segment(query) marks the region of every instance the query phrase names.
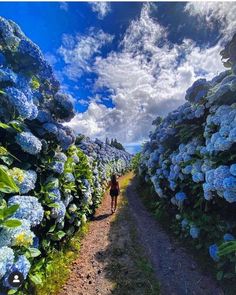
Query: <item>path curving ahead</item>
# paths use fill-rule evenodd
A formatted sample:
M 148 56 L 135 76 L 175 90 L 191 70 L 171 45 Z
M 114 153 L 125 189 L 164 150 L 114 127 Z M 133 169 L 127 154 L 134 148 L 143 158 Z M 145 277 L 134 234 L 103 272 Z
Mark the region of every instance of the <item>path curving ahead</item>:
M 199 269 L 196 262 L 193 257 L 186 253 L 184 249 L 173 243 L 169 236 L 145 208 L 138 195 L 136 178 L 133 178 L 126 190 L 126 196 L 128 200 L 128 207 L 126 208 L 129 217 L 135 225 L 138 238 L 141 245 L 154 270 L 154 274 L 161 287 L 161 295 L 223 295 L 223 292 L 214 280 L 210 278 Z M 125 295 L 130 294 L 134 295 L 138 294 L 119 292 L 113 292 L 116 288 L 116 277 L 110 275 L 108 270 L 113 258 L 111 254 L 112 242 L 116 247 L 119 242 L 125 246 L 129 244 L 129 226 L 125 219 L 120 225 L 118 229 L 111 226 L 115 216 L 110 214 L 110 198 L 108 194 L 105 194 L 102 204 L 96 212 L 95 216 L 89 227 L 89 231 L 83 239 L 79 258 L 72 263 L 70 278 L 58 295 L 105 295 L 116 294 Z M 116 213 L 117 217 L 122 212 L 118 210 Z M 117 262 L 122 258 L 117 257 Z M 127 259 L 130 258 L 126 255 Z M 137 280 L 139 275 L 137 274 Z

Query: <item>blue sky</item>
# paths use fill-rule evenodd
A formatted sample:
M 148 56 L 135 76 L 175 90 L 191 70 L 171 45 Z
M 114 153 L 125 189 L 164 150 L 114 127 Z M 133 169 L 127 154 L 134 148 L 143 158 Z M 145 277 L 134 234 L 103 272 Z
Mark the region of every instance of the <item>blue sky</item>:
M 151 122 L 159 115 L 163 116 L 184 102 L 184 95 L 187 88 L 198 78 L 205 78 L 210 79 L 224 69 L 220 61 L 219 53 L 226 41 L 232 36 L 234 29 L 236 8 L 235 3 L 212 3 L 163 2 L 155 3 L 130 2 L 107 3 L 69 2 L 16 2 L 12 3 L 0 2 L 0 15 L 19 24 L 25 34 L 39 46 L 53 67 L 58 78 L 61 82 L 62 90 L 71 94 L 74 98 L 77 115 L 69 124 L 78 133 L 82 132 L 93 138 L 97 137 L 101 139 L 115 137 L 127 146 L 128 150 L 134 152 L 140 148 L 140 144 L 146 140 L 152 127 Z

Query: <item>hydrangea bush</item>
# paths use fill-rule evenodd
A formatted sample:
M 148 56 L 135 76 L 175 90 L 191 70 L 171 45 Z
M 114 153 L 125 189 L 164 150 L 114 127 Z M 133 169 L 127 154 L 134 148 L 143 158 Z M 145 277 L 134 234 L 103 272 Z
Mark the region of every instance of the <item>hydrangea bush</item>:
M 112 173 L 119 175 L 123 174 L 130 166 L 131 157 L 128 153 L 116 149 L 105 144 L 98 140 L 94 141 L 82 136 L 76 137 L 72 130 L 64 124 L 74 116 L 73 101 L 71 97 L 60 90 L 60 85 L 38 47 L 26 37 L 19 27 L 13 22 L 0 17 L 0 154 L 0 288 L 4 293 L 13 292 L 8 281 L 9 275 L 15 270 L 21 271 L 25 279 L 23 286 L 14 291 L 18 294 L 34 294 L 34 285 L 41 284 L 50 260 L 50 253 L 55 249 L 60 249 L 66 242 L 92 214 L 101 201 L 106 182 Z
M 163 118 L 158 117 L 153 123 L 155 129 L 150 134 L 150 139 L 143 147 L 139 168 L 139 173 L 153 188 L 158 198 L 159 208 L 172 216 L 173 227 L 178 234 L 190 240 L 199 250 L 204 251 L 210 255 L 214 261 L 218 262 L 217 266 L 227 272 L 219 273 L 226 278 L 231 276 L 229 264 L 235 264 L 235 258 L 234 253 L 227 257 L 219 256 L 218 247 L 229 238 L 233 240 L 236 233 L 235 213 L 236 207 L 236 72 L 236 36 L 221 53 L 223 62 L 229 68 L 210 81 L 199 79 L 186 91 L 186 102 Z

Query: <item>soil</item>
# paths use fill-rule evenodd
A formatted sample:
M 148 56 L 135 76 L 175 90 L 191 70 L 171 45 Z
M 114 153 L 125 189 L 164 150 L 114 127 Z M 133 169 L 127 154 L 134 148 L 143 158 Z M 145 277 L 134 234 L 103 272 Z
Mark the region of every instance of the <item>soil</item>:
M 122 207 L 118 208 L 115 214 L 111 215 L 110 210 L 110 196 L 106 193 L 102 202 L 89 226 L 89 231 L 82 241 L 80 256 L 73 262 L 69 279 L 58 295 L 102 295 L 115 294 L 120 295 L 135 294 L 142 294 L 142 285 L 145 291 L 144 279 L 140 281 L 141 274 L 139 269 L 135 266 L 134 260 L 130 251 L 126 251 L 132 243 L 131 240 L 130 229 L 131 223 L 124 220 L 119 224 L 119 228 L 113 226 L 114 221 L 122 214 Z M 213 278 L 209 274 L 202 271 L 193 257 L 180 245 L 171 238 L 145 208 L 138 195 L 137 188 L 137 183 L 134 177 L 130 183 L 126 191 L 126 196 L 128 201 L 125 205 L 127 212 L 125 216 L 132 219 L 138 239 L 144 254 L 151 264 L 156 281 L 160 283 L 160 294 L 165 295 L 223 295 L 224 293 Z M 127 293 L 124 289 L 116 287 L 120 279 L 116 277 L 119 271 L 112 271 L 116 261 L 121 263 L 123 272 L 132 273 L 133 267 L 133 274 L 140 283 L 140 288 L 135 289 L 133 293 L 130 291 L 132 286 L 127 286 Z M 143 294 L 158 294 L 159 292 L 153 292 L 143 291 Z M 130 284 L 135 284 L 135 277 Z M 113 254 L 117 253 L 117 259 Z M 151 289 L 153 290 L 151 278 Z

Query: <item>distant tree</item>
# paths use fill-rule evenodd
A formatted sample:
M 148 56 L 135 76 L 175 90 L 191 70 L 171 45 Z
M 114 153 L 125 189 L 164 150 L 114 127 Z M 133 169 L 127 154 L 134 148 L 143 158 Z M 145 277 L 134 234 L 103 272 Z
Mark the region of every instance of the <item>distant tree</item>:
M 110 144 L 108 137 L 106 137 L 106 141 L 105 141 L 107 145 L 111 145 Z
M 79 145 L 81 142 L 85 137 L 86 136 L 82 134 L 78 134 L 76 138 L 75 143 L 77 145 Z
M 159 115 L 154 121 L 153 119 L 152 125 L 156 125 L 157 127 L 162 121 L 162 119 Z
M 125 152 L 125 149 L 122 144 L 118 142 L 116 138 L 115 139 L 111 139 L 111 141 L 110 146 L 114 147 L 120 150 L 124 150 Z

